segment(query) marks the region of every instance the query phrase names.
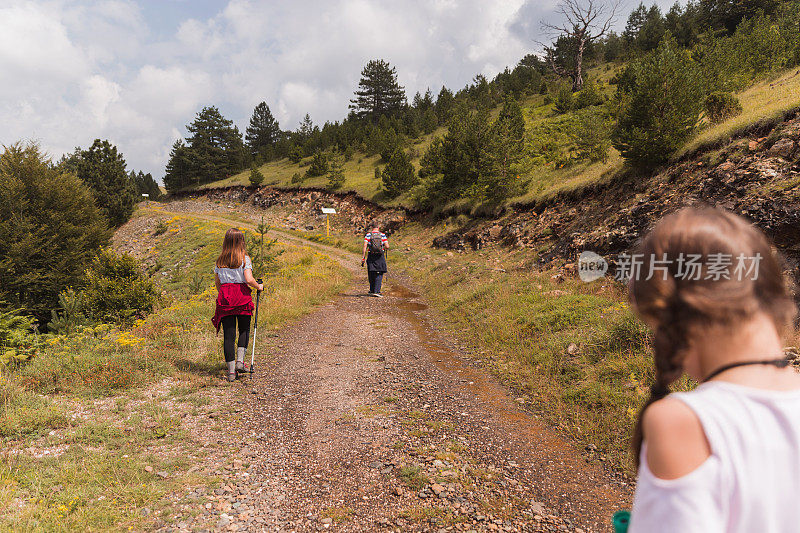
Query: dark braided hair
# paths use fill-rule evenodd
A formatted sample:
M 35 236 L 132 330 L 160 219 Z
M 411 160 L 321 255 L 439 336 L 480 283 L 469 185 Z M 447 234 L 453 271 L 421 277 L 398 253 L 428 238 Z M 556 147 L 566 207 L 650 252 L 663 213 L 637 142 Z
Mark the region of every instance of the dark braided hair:
M 640 244 L 636 253 L 642 256 L 641 276 L 630 280 L 629 291 L 632 304 L 640 316 L 654 326 L 653 344 L 655 369 L 655 379 L 650 391 L 650 396 L 640 411 L 632 441 L 635 462 L 638 469 L 643 436 L 642 418 L 648 406 L 669 394 L 669 386 L 682 376 L 686 353 L 694 336 L 699 335 L 710 326 L 733 326 L 763 311 L 772 319 L 781 335 L 794 319 L 796 309 L 782 272 L 780 258 L 765 235 L 741 217 L 722 209 L 706 208 L 685 208 L 662 219 Z M 726 254 L 735 258 L 741 254 L 748 258 L 760 255 L 758 277 L 739 279 L 732 274 L 729 279 L 707 279 L 708 258 L 713 254 Z M 680 276 L 678 259 L 689 254 L 702 256 L 698 280 Z M 654 270 L 651 278 L 647 280 L 654 259 L 660 261 L 667 260 L 665 270 Z

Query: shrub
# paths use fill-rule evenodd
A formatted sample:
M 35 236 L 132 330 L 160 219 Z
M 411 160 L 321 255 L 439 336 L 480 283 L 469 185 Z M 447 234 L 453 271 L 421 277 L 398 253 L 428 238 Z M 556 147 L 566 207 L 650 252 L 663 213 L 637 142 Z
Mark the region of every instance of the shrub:
M 167 232 L 169 225 L 162 219 L 157 222 L 153 232 L 153 236 L 159 236 Z
M 294 145 L 290 150 L 288 156 L 291 162 L 297 164 L 303 159 L 304 155 L 302 148 L 300 146 Z
M 741 113 L 743 108 L 737 97 L 729 92 L 719 91 L 708 95 L 705 100 L 705 111 L 711 123 L 720 123 L 731 117 L 735 116 Z
M 342 163 L 342 156 L 334 151 L 331 157 L 328 173 L 328 188 L 334 190 L 341 188 L 345 182 L 345 178 Z
M 126 254 L 118 254 L 109 248 L 104 250 L 96 256 L 85 273 L 84 283 L 81 291 L 82 309 L 86 316 L 99 321 L 108 322 L 125 322 L 137 316 L 141 317 L 151 312 L 158 299 L 158 293 L 151 280 L 144 275 L 137 260 Z
M 597 85 L 591 82 L 587 82 L 579 92 L 575 95 L 574 104 L 575 108 L 582 109 L 593 106 L 599 105 L 604 103 L 604 98 Z
M 555 109 L 560 115 L 568 112 L 575 108 L 575 99 L 571 89 L 566 85 L 562 84 L 559 88 L 555 96 L 554 102 L 555 104 Z
M 417 177 L 413 166 L 403 150 L 398 147 L 391 157 L 387 165 L 381 174 L 382 183 L 388 197 L 394 198 L 407 191 L 417 183 Z
M 544 95 L 548 93 L 548 86 L 546 81 L 544 80 L 543 79 L 539 88 L 539 94 L 540 94 Z
M 21 310 L 17 309 L 6 310 L 0 312 L 0 362 L 5 363 L 13 361 L 21 361 L 32 357 L 38 347 L 38 342 L 36 336 L 32 335 L 33 319 L 23 315 Z
M 325 175 L 328 171 L 328 160 L 325 154 L 321 151 L 317 151 L 314 156 L 309 167 L 305 173 L 310 177 L 314 177 L 321 176 Z
M 255 165 L 251 169 L 250 175 L 249 177 L 249 181 L 252 186 L 258 186 L 262 184 L 264 180 L 264 176 Z
M 666 37 L 655 51 L 630 66 L 630 87 L 621 84 L 617 90 L 621 106 L 619 119 L 612 136 L 613 144 L 630 163 L 641 167 L 653 167 L 666 161 L 695 130 L 699 122 L 703 104 L 703 86 L 700 71 L 686 50 L 680 48 L 671 37 Z
M 596 162 L 600 161 L 605 163 L 608 159 L 608 152 L 611 146 L 610 137 L 610 128 L 607 118 L 601 114 L 589 112 L 584 112 L 578 118 L 575 128 L 571 134 L 571 136 L 576 148 L 575 152 L 578 160 L 587 160 L 592 162 Z
M 266 222 L 265 224 L 263 214 L 260 221 L 254 233 L 246 233 L 247 244 L 246 248 L 250 256 L 253 267 L 253 275 L 257 278 L 263 278 L 273 274 L 278 271 L 279 265 L 277 259 L 280 255 L 284 253 L 284 250 L 276 250 L 275 247 L 278 243 L 277 239 L 271 239 L 267 237 L 268 233 L 271 227 Z
M 303 182 L 305 176 L 302 174 L 298 173 L 294 173 L 291 179 L 291 183 L 294 184 L 298 184 Z
M 52 332 L 58 334 L 70 334 L 74 332 L 81 326 L 88 325 L 90 322 L 84 313 L 84 301 L 82 293 L 76 293 L 73 288 L 68 288 L 59 295 L 59 304 L 60 312 L 57 310 L 52 310 L 51 320 L 48 325 L 48 329 Z
M 11 307 L 24 309 L 42 321 L 49 321 L 51 310 L 57 306 L 59 293 L 67 287 L 79 283 L 85 267 L 99 248 L 107 244 L 110 236 L 106 221 L 92 199 L 90 191 L 74 174 L 54 168 L 36 145 L 12 144 L 0 156 L 0 266 L 0 300 L 6 301 Z

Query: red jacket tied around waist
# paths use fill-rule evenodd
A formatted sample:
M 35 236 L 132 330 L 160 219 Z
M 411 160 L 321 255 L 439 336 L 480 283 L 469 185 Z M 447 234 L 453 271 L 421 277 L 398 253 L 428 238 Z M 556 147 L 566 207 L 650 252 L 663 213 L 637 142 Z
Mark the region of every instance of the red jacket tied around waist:
M 254 307 L 251 295 L 251 291 L 246 283 L 227 283 L 220 286 L 216 303 L 215 313 L 212 322 L 218 333 L 219 331 L 222 319 L 227 316 L 238 315 L 252 315 Z

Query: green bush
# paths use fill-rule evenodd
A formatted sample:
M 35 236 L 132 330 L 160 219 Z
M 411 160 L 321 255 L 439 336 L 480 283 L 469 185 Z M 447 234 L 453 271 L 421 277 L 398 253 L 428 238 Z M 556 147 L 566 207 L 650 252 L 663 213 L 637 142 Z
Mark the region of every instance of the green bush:
M 797 64 L 800 59 L 800 27 L 797 22 L 800 12 L 800 1 L 784 2 L 774 17 L 762 14 L 742 21 L 732 36 L 706 40 L 698 46 L 694 53 L 698 58 L 709 85 L 713 90 L 730 91 L 740 90 L 759 77 Z
M 22 315 L 22 311 L 17 308 L 0 312 L 0 363 L 17 362 L 30 358 L 34 355 L 38 347 L 37 337 L 31 334 L 33 326 L 33 318 Z
M 151 280 L 144 275 L 137 260 L 126 254 L 118 254 L 109 248 L 104 250 L 94 259 L 85 273 L 84 285 L 81 291 L 82 309 L 86 316 L 102 322 L 126 322 L 136 317 L 144 316 L 152 311 L 159 298 L 157 291 Z
M 574 107 L 578 109 L 583 109 L 589 107 L 603 104 L 605 100 L 598 86 L 592 82 L 586 82 L 581 90 L 575 96 L 574 103 Z
M 299 163 L 303 159 L 304 155 L 302 148 L 299 146 L 295 145 L 289 150 L 288 157 L 290 161 L 296 164 Z
M 620 116 L 612 136 L 613 144 L 628 161 L 636 166 L 649 168 L 665 162 L 688 138 L 695 130 L 699 122 L 704 100 L 704 88 L 700 70 L 687 51 L 679 47 L 672 37 L 667 36 L 652 53 L 628 66 L 630 84 L 618 85 L 618 96 L 620 104 Z
M 387 165 L 381 174 L 383 187 L 388 197 L 394 198 L 407 191 L 417 184 L 417 177 L 414 168 L 406 154 L 402 149 L 397 148 L 391 157 Z
M 294 173 L 291 179 L 291 183 L 294 184 L 298 184 L 303 182 L 305 177 L 303 174 L 299 173 Z
M 153 236 L 159 236 L 165 233 L 169 228 L 169 227 L 165 220 L 162 219 L 157 222 L 153 232 Z
M 705 112 L 711 123 L 720 123 L 731 117 L 735 116 L 741 113 L 743 108 L 737 97 L 730 92 L 718 91 L 707 96 L 705 100 Z
M 321 176 L 325 175 L 328 171 L 329 167 L 328 163 L 328 159 L 324 153 L 318 150 L 314 155 L 310 165 L 306 172 L 309 177 L 314 177 Z
M 252 186 L 258 186 L 262 184 L 264 180 L 264 176 L 255 165 L 251 169 L 250 175 L 249 177 L 249 181 Z
M 76 331 L 79 327 L 88 325 L 90 322 L 84 313 L 84 299 L 82 293 L 76 293 L 73 288 L 68 288 L 59 295 L 59 306 L 60 310 L 52 310 L 52 318 L 48 325 L 48 330 L 53 333 L 60 334 L 70 334 Z
M 328 189 L 335 190 L 341 188 L 345 182 L 345 178 L 343 170 L 343 159 L 342 155 L 335 151 L 330 158 L 327 171 L 328 173 Z
M 51 310 L 57 306 L 59 293 L 69 286 L 79 283 L 84 269 L 99 248 L 106 245 L 110 237 L 107 222 L 94 202 L 90 190 L 73 174 L 54 167 L 36 145 L 13 144 L 0 153 L 0 300 L 6 301 L 11 307 L 24 309 L 42 321 L 49 321 Z
M 610 125 L 607 117 L 602 114 L 590 112 L 582 112 L 577 120 L 575 128 L 572 132 L 571 136 L 574 143 L 576 156 L 579 161 L 586 160 L 592 162 L 607 162 L 608 158 L 608 153 L 611 146 L 610 135 Z
M 555 104 L 555 110 L 560 114 L 566 113 L 574 109 L 576 104 L 574 95 L 570 87 L 564 84 L 562 84 L 559 88 L 555 96 L 554 102 Z

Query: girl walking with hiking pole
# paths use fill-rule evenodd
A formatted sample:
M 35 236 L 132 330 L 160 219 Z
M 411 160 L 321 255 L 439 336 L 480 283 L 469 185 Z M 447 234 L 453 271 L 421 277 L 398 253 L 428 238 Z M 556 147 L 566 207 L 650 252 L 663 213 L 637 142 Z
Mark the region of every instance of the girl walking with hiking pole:
M 653 332 L 655 383 L 638 419 L 633 441 L 638 477 L 629 532 L 634 533 L 752 533 L 790 533 L 800 528 L 800 391 L 800 374 L 789 365 L 783 349 L 785 337 L 791 333 L 796 310 L 777 253 L 765 235 L 741 217 L 721 209 L 686 208 L 661 220 L 644 240 L 635 255 L 640 266 L 628 275 L 631 305 Z M 700 385 L 690 392 L 670 392 L 670 386 L 685 373 Z
M 253 278 L 252 271 L 252 262 L 245 249 L 245 241 L 243 232 L 236 228 L 231 228 L 225 234 L 222 251 L 215 264 L 215 282 L 218 292 L 215 312 L 212 322 L 218 332 L 222 326 L 224 337 L 224 355 L 227 365 L 227 381 L 232 382 L 242 373 L 249 373 L 250 369 L 244 361 L 248 342 L 251 319 L 254 307 L 250 287 L 262 292 L 264 286 Z M 236 338 L 238 324 L 238 343 Z

